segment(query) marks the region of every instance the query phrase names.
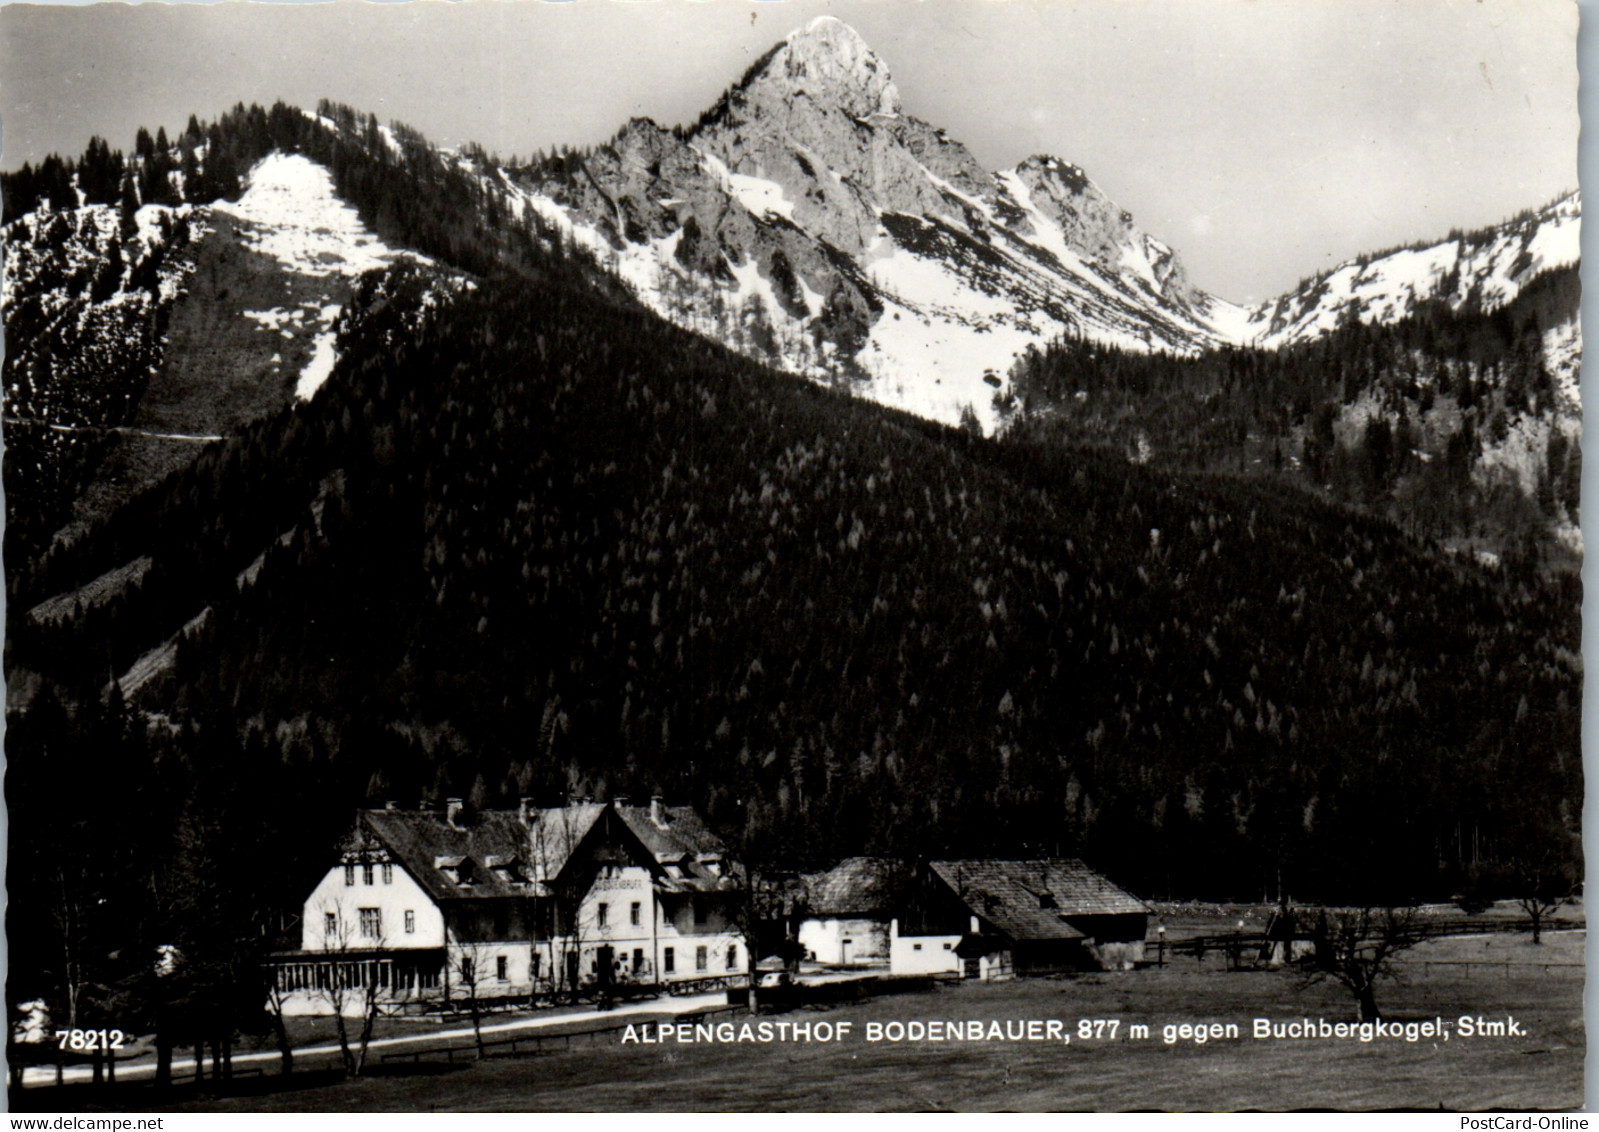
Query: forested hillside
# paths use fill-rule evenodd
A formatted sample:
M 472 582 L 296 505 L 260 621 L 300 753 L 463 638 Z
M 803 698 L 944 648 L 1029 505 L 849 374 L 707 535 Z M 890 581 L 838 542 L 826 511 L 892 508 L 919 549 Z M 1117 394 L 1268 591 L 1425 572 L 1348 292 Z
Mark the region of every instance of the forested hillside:
M 156 206 L 143 210 L 93 204 L 61 210 L 42 209 L 13 222 L 5 231 L 6 265 L 4 300 L 7 346 L 3 363 L 7 544 L 18 551 L 38 547 L 59 523 L 91 475 L 115 430 L 127 422 L 137 397 L 160 362 L 171 309 L 193 267 L 193 242 L 202 227 L 192 209 Z
M 786 859 L 815 862 L 850 852 L 1085 852 L 1147 892 L 1256 895 L 1281 870 L 1294 891 L 1330 895 L 1377 876 L 1410 893 L 1448 894 L 1472 844 L 1486 854 L 1522 820 L 1558 820 L 1578 795 L 1576 594 L 1570 583 L 1481 571 L 1428 553 L 1388 525 L 1268 484 L 1139 468 L 1114 455 L 1013 441 L 999 445 L 861 405 L 753 367 L 695 338 L 564 290 L 501 281 L 461 296 L 413 342 L 393 331 L 417 269 L 395 270 L 347 326 L 340 371 L 315 401 L 206 452 L 190 471 L 42 570 L 37 592 L 54 592 L 148 555 L 157 565 L 135 599 L 94 608 L 71 627 L 24 625 L 13 639 L 13 662 L 83 694 L 206 607 L 139 705 L 203 729 L 211 756 L 232 767 L 241 743 L 274 765 L 337 778 L 345 803 L 465 795 L 481 807 L 531 793 L 660 791 L 697 802 L 720 824 L 749 825 Z
M 1538 274 L 1509 304 L 1488 312 L 1435 298 L 1395 323 L 1350 321 L 1316 339 L 1275 349 L 1231 347 L 1191 357 L 1126 353 L 1070 339 L 1028 351 L 1017 364 L 1001 411 L 1013 435 L 1042 443 L 1103 444 L 1151 465 L 1256 474 L 1301 485 L 1393 520 L 1412 533 L 1494 554 L 1510 553 L 1573 569 L 1579 561 L 1575 533 L 1580 483 L 1578 272 L 1573 265 Z

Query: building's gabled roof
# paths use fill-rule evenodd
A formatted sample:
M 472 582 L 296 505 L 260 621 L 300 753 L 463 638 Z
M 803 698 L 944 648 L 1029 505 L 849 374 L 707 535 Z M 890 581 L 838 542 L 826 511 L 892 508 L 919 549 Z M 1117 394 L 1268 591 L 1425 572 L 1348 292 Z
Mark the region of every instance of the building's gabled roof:
M 457 829 L 436 812 L 426 811 L 372 810 L 360 814 L 361 825 L 383 846 L 436 902 L 536 894 L 538 888 L 528 883 L 504 880 L 498 871 L 486 863 L 488 858 L 525 860 L 527 855 L 527 831 L 516 812 L 482 812 Z
M 806 903 L 809 913 L 814 916 L 839 916 L 855 914 L 887 914 L 893 897 L 891 879 L 898 862 L 882 858 L 853 857 L 846 859 L 829 871 L 805 876 Z
M 547 885 L 558 879 L 577 848 L 592 830 L 607 808 L 605 803 L 585 802 L 550 808 L 527 808 L 527 822 L 522 828 L 522 859 L 526 861 L 531 879 Z M 510 814 L 512 818 L 520 821 L 520 814 Z
M 1076 859 L 1001 860 L 979 859 L 929 862 L 929 867 L 972 912 L 1014 940 L 1073 939 L 1087 935 L 1069 922 L 1080 917 L 1148 913 L 1149 907 Z
M 734 886 L 735 871 L 728 860 L 725 844 L 704 822 L 692 807 L 667 806 L 653 803 L 649 806 L 615 805 L 616 813 L 652 855 L 659 868 L 656 884 L 664 892 L 710 891 Z
M 620 825 L 606 827 L 605 838 L 621 838 L 621 859 L 649 867 L 657 887 L 664 892 L 709 892 L 736 886 L 736 871 L 725 860 L 725 846 L 690 807 L 636 807 L 587 802 L 552 808 L 523 807 L 520 811 L 485 811 L 453 820 L 436 811 L 363 810 L 356 831 L 346 846 L 346 860 L 379 850 L 401 864 L 435 901 L 554 895 L 582 845 L 594 836 L 608 810 L 614 810 Z

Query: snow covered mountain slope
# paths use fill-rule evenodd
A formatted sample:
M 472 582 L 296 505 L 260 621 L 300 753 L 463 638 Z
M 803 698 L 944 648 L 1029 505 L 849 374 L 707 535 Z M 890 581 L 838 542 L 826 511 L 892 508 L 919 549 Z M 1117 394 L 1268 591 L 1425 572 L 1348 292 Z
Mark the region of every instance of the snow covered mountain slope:
M 961 143 L 905 112 L 887 66 L 846 23 L 824 15 L 776 45 L 690 129 L 666 130 L 642 118 L 631 122 L 607 145 L 581 159 L 553 159 L 510 175 L 525 206 L 609 263 L 654 310 L 794 371 L 843 382 L 875 400 L 953 424 L 970 410 L 987 429 L 994 425 L 993 397 L 1024 346 L 1068 333 L 1135 350 L 1191 351 L 1232 339 L 1244 312 L 1190 286 L 1173 250 L 1142 231 L 1075 166 L 1043 155 L 996 174 L 982 169 Z
M 42 510 L 56 517 L 56 538 L 69 542 L 93 519 L 192 459 L 201 446 L 293 401 L 309 399 L 333 370 L 338 317 L 358 276 L 403 261 L 429 264 L 425 257 L 386 246 L 335 193 L 328 169 L 301 155 L 273 152 L 252 165 L 238 200 L 176 206 L 144 204 L 130 221 L 109 204 L 57 210 L 44 203 L 9 226 L 4 234 L 8 266 L 3 304 L 13 353 L 6 358 L 5 436 L 28 465 L 8 487 L 26 492 L 32 483 L 59 496 Z
M 1577 264 L 1580 258 L 1580 193 L 1573 192 L 1541 209 L 1517 217 L 1501 225 L 1427 245 L 1361 257 L 1308 280 L 1294 290 L 1248 311 L 1240 341 L 1270 348 L 1314 339 L 1350 320 L 1366 323 L 1390 323 L 1408 316 L 1423 302 L 1442 299 L 1453 309 L 1491 311 L 1509 304 L 1534 277 L 1549 269 Z
M 972 414 L 987 432 L 995 426 L 1013 362 L 1027 347 L 1064 336 L 1136 352 L 1191 354 L 1220 344 L 1276 347 L 1317 338 L 1347 321 L 1391 322 L 1442 296 L 1456 309 L 1495 310 L 1541 272 L 1577 261 L 1580 201 L 1576 194 L 1490 230 L 1351 261 L 1270 302 L 1245 308 L 1206 293 L 1190 283 L 1174 250 L 1142 230 L 1077 167 L 1052 156 L 1036 156 L 997 174 L 983 169 L 958 140 L 907 113 L 887 66 L 849 25 L 823 15 L 772 48 L 692 126 L 669 130 L 637 118 L 594 153 L 556 157 L 503 175 L 524 212 L 560 229 L 611 269 L 654 311 L 786 369 L 844 385 L 882 403 L 952 424 Z
M 285 292 L 306 291 L 293 303 L 242 312 L 262 332 L 293 341 L 310 334 L 310 352 L 298 369 L 293 392 L 298 399 L 308 400 L 331 372 L 334 362 L 334 323 L 342 308 L 347 281 L 367 271 L 381 269 L 402 258 L 418 258 L 388 247 L 365 227 L 356 210 L 337 198 L 328 170 L 298 154 L 272 153 L 257 164 L 247 178 L 248 188 L 237 202 L 217 201 L 212 214 L 231 218 L 237 239 L 248 250 L 277 262 L 285 278 Z
M 91 204 L 64 210 L 41 208 L 19 217 L 4 228 L 5 276 L 0 301 L 5 316 L 4 417 L 7 504 L 12 515 L 62 515 L 90 467 L 128 418 L 140 390 L 161 365 L 170 313 L 185 291 L 194 268 L 196 241 L 205 229 L 200 209 L 150 204 L 124 215 L 111 205 Z

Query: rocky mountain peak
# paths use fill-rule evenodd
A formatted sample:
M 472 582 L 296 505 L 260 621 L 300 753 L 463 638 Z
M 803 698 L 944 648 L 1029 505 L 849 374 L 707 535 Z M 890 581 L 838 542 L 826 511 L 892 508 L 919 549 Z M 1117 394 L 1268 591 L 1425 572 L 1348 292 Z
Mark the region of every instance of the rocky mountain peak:
M 852 27 L 833 16 L 821 16 L 787 36 L 745 89 L 767 84 L 790 96 L 801 96 L 861 118 L 879 115 L 895 116 L 900 112 L 900 95 L 887 66 Z
M 1223 337 L 1216 315 L 1231 313 L 1188 285 L 1173 249 L 1146 234 L 1075 165 L 1041 154 L 997 174 L 987 171 L 961 142 L 904 109 L 887 66 L 848 23 L 824 15 L 775 43 L 690 129 L 668 130 L 637 120 L 585 161 L 582 177 L 566 169 L 526 185 L 538 208 L 605 255 L 655 309 L 799 372 L 856 382 L 865 395 L 953 424 L 972 413 L 992 425 L 1005 373 L 1022 349 L 1065 331 L 1136 349 L 1196 350 Z

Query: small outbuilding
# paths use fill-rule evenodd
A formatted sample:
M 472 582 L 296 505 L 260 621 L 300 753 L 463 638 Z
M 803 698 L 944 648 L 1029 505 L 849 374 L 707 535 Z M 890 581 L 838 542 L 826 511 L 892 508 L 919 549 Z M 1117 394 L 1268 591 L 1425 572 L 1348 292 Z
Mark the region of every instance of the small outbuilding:
M 1086 969 L 1127 969 L 1142 961 L 1150 907 L 1077 859 L 1052 858 L 1029 860 L 978 859 L 930 861 L 918 869 L 890 929 L 890 960 L 893 973 L 957 972 L 966 977 L 988 979 Z
M 803 910 L 798 929 L 798 940 L 806 959 L 824 964 L 849 967 L 887 965 L 889 958 L 889 929 L 895 877 L 905 871 L 898 861 L 871 857 L 851 857 L 826 872 L 805 876 Z

